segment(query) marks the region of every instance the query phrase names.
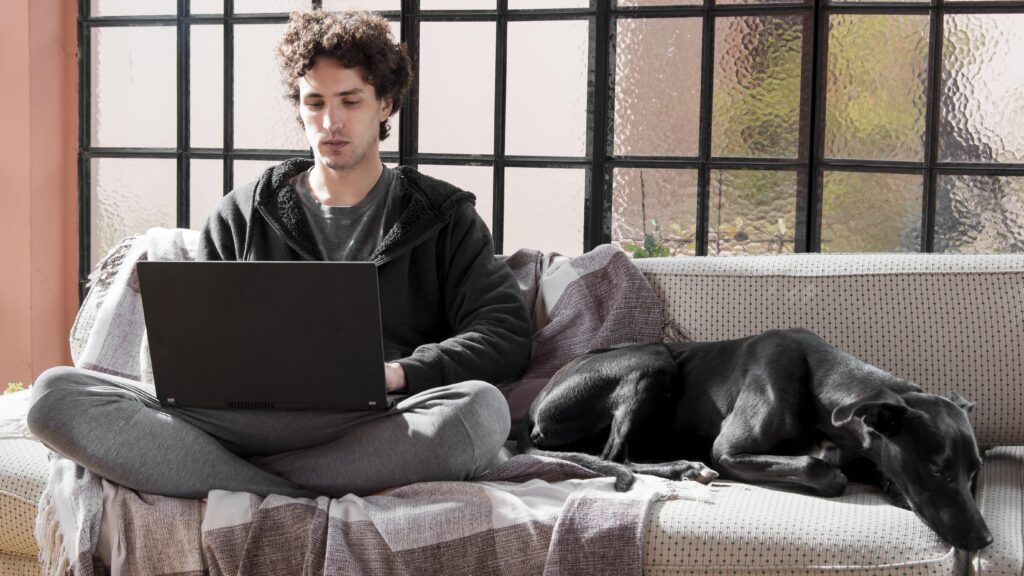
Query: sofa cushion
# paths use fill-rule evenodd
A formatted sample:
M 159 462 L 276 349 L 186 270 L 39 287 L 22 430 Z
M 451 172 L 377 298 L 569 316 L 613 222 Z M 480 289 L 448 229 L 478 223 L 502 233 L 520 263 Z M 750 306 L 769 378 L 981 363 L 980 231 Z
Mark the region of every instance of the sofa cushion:
M 981 510 L 994 536 L 993 544 L 976 554 L 972 560 L 971 574 L 986 574 L 1019 576 L 1024 573 L 1024 446 L 994 448 L 987 452 L 985 465 L 978 479 L 977 498 Z
M 46 482 L 48 470 L 48 449 L 35 439 L 27 438 L 0 438 L 0 552 L 28 555 L 34 559 L 38 552 L 33 533 L 38 500 Z
M 39 576 L 41 569 L 37 559 L 35 555 L 29 556 L 10 554 L 0 552 L 0 574 L 7 576 Z
M 1019 414 L 1024 402 L 1024 364 L 1017 361 L 1024 346 L 1024 255 L 980 255 L 894 254 L 860 255 L 801 254 L 778 257 L 646 259 L 634 260 L 666 304 L 666 312 L 696 341 L 738 338 L 774 328 L 805 327 L 852 354 L 940 395 L 955 391 L 978 404 L 971 417 L 982 446 L 1024 445 L 1024 421 Z
M 851 484 L 844 495 L 834 498 L 823 498 L 739 483 L 715 482 L 720 487 L 714 504 L 678 500 L 659 503 L 655 508 L 647 528 L 643 567 L 646 576 L 671 576 L 715 573 L 772 575 L 859 574 L 912 576 L 957 574 L 962 560 L 954 549 L 944 543 L 911 512 L 889 504 L 878 490 L 862 484 Z

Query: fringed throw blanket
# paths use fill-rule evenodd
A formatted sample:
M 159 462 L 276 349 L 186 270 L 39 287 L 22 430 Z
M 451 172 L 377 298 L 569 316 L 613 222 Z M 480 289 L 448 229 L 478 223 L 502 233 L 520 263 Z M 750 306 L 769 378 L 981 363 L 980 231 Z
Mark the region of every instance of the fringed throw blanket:
M 53 459 L 49 484 L 42 497 L 36 533 L 46 574 L 89 576 L 107 572 L 91 553 L 100 539 L 100 508 L 107 506 L 103 518 L 112 574 L 181 575 L 322 574 L 410 576 L 589 575 L 640 576 L 644 529 L 653 501 L 670 498 L 711 499 L 707 487 L 693 482 L 670 482 L 642 475 L 629 493 L 614 493 L 611 478 L 593 478 L 593 473 L 566 462 L 521 455 L 513 457 L 474 482 L 435 482 L 412 484 L 366 497 L 299 499 L 273 495 L 265 498 L 246 493 L 211 491 L 206 502 L 141 494 L 102 480 L 65 459 Z

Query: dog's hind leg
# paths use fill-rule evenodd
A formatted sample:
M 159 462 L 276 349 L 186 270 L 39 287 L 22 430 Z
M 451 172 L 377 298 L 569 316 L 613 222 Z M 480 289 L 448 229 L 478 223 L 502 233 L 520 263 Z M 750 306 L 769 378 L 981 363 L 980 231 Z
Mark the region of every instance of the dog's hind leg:
M 622 377 L 618 385 L 612 394 L 610 400 L 612 415 L 611 427 L 601 457 L 609 461 L 625 463 L 629 461 L 629 444 L 632 433 L 638 424 L 650 416 L 662 396 L 666 394 L 671 381 L 671 375 L 663 371 L 637 370 Z

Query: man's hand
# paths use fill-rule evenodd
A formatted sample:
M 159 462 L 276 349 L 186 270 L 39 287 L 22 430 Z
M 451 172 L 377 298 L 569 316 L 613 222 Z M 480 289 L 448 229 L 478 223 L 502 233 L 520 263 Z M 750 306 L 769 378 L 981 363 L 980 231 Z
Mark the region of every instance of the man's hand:
M 386 389 L 388 393 L 393 393 L 405 391 L 406 386 L 404 370 L 401 365 L 395 362 L 385 363 Z

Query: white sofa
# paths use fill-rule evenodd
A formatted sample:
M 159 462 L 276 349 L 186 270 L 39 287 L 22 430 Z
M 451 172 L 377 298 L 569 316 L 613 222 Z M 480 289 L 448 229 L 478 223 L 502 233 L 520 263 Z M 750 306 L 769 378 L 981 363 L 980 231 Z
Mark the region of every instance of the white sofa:
M 635 260 L 664 302 L 670 316 L 696 340 L 734 338 L 777 327 L 807 326 L 838 346 L 937 393 L 956 391 L 978 404 L 972 416 L 980 443 L 987 452 L 977 496 L 996 543 L 971 557 L 947 547 L 910 512 L 892 506 L 872 487 L 853 485 L 842 497 L 827 499 L 737 483 L 722 482 L 715 505 L 683 499 L 657 503 L 645 533 L 644 570 L 647 575 L 718 574 L 889 574 L 896 575 L 967 574 L 1024 574 L 1024 296 L 1024 255 L 986 256 L 898 255 L 794 255 L 754 257 Z M 43 487 L 47 466 L 47 450 L 31 438 L 0 435 L 0 575 L 39 574 L 32 532 L 35 504 Z M 0 412 L 13 410 L 18 398 L 0 398 Z

